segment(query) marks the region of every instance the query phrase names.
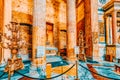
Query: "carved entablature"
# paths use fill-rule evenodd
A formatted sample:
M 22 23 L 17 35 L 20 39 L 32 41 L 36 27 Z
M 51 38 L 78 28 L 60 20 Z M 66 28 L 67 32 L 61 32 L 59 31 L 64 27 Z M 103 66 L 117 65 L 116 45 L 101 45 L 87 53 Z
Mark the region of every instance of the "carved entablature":
M 106 59 L 107 61 L 111 61 L 112 62 L 115 57 L 116 59 L 116 46 L 114 45 L 107 45 L 106 48 Z
M 120 43 L 119 39 L 120 33 L 119 35 L 120 31 L 120 1 L 118 0 L 112 0 L 107 3 L 102 7 L 104 11 L 105 26 L 106 28 L 106 40 L 107 44 L 115 44 Z

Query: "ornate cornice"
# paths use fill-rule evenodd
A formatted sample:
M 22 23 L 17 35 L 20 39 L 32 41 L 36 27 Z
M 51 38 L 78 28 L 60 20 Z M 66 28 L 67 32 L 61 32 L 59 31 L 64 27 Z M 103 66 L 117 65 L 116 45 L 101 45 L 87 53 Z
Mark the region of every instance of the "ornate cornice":
M 106 4 L 102 7 L 104 11 L 105 11 L 113 7 L 114 5 L 114 1 L 112 0 Z
M 116 6 L 120 5 L 120 0 L 112 0 L 106 4 L 102 7 L 105 12 L 110 9 Z

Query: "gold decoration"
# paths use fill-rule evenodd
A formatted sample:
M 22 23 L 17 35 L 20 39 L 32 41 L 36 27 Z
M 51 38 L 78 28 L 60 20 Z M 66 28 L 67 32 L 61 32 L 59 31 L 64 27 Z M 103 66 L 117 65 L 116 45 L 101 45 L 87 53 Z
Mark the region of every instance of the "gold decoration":
M 6 25 L 7 28 L 10 32 L 11 30 L 11 35 L 9 36 L 8 37 L 6 33 L 2 34 L 2 38 L 3 37 L 8 41 L 10 41 L 5 43 L 6 42 L 2 42 L 2 47 L 5 48 L 10 49 L 11 50 L 12 58 L 10 59 L 8 59 L 8 61 L 4 71 L 7 72 L 8 72 L 9 78 L 8 79 L 10 80 L 10 76 L 13 75 L 15 70 L 23 69 L 24 67 L 24 65 L 22 61 L 22 58 L 18 58 L 17 55 L 19 49 L 26 46 L 26 45 L 20 36 L 19 27 L 20 25 L 19 24 L 15 22 L 11 22 L 11 24 Z
M 106 56 L 105 56 L 107 61 L 113 62 L 113 59 L 116 58 L 116 46 L 114 45 L 107 45 L 106 48 Z

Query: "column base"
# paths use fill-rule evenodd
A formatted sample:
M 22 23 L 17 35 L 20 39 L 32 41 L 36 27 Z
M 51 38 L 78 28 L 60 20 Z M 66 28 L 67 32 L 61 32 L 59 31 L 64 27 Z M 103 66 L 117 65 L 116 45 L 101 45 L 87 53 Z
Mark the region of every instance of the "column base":
M 38 79 L 38 77 L 42 79 L 45 79 L 46 77 L 46 65 L 45 64 L 43 65 L 37 65 L 33 63 L 31 65 L 29 74 L 34 77 L 37 77 Z
M 37 58 L 33 60 L 32 61 L 32 65 L 38 67 L 44 64 L 46 64 L 45 58 L 43 57 L 41 58 Z
M 1 61 L 0 63 L 0 67 L 4 67 L 6 64 L 6 62 L 5 61 Z
M 39 77 L 40 76 L 38 72 L 37 71 L 37 67 L 35 65 L 34 67 L 32 63 L 32 66 L 30 68 L 30 72 L 29 73 L 31 77 Z
M 72 57 L 68 57 L 68 61 L 73 62 L 74 62 L 78 59 L 77 58 L 76 56 L 70 56 Z
M 46 67 L 46 78 L 50 78 L 52 73 L 52 65 L 51 64 L 47 64 Z

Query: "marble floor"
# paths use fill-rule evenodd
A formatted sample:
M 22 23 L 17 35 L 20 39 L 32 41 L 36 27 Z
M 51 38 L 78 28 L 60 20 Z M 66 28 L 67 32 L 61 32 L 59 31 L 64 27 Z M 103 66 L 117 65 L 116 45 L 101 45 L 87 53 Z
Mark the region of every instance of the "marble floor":
M 120 80 L 120 75 L 115 73 L 114 66 L 116 63 L 104 61 L 99 62 L 95 61 L 90 61 L 82 62 L 84 61 L 79 61 L 78 64 L 78 78 L 81 80 Z M 57 56 L 50 56 L 47 58 L 47 62 L 51 63 L 52 67 L 51 76 L 53 78 L 48 80 L 72 80 L 76 79 L 76 64 L 74 63 L 72 63 L 62 59 L 61 57 Z M 41 76 L 40 75 L 40 70 L 35 68 L 32 69 L 32 74 L 30 74 L 31 70 L 31 62 L 29 61 L 24 62 L 25 64 L 25 68 L 22 70 L 17 71 L 11 76 L 11 80 L 36 80 L 34 79 L 38 80 L 42 80 L 42 78 L 45 78 Z M 5 67 L 0 67 L 0 80 L 8 80 L 8 74 L 3 72 L 4 68 Z M 64 73 L 63 75 L 61 74 Z M 34 72 L 34 76 L 33 74 Z M 41 79 L 39 79 L 40 77 Z

